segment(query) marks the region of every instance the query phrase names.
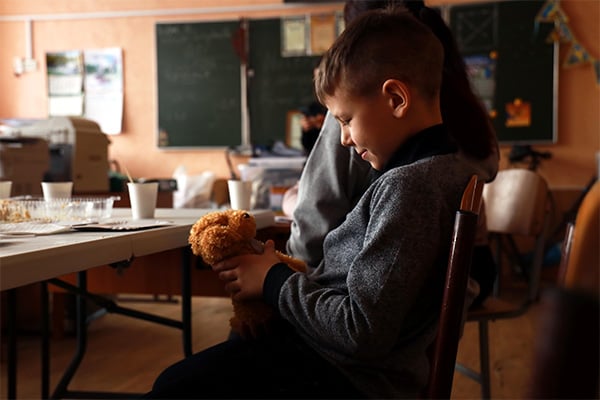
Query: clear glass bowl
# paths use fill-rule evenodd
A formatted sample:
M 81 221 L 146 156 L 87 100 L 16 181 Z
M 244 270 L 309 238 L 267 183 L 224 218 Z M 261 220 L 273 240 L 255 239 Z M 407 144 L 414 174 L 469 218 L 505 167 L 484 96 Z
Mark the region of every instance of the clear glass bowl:
M 115 201 L 120 200 L 120 196 L 112 196 L 107 198 L 87 197 L 76 197 L 50 200 L 27 198 L 2 200 L 0 207 L 0 221 L 7 222 L 38 221 L 55 222 L 76 221 L 97 220 L 111 218 L 113 207 Z

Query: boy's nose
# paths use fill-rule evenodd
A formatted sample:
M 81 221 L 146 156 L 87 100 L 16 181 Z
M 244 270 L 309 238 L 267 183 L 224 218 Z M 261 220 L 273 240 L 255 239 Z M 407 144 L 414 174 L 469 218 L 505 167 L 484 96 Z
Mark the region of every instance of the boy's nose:
M 341 144 L 344 146 L 349 147 L 353 145 L 353 144 L 350 133 L 349 132 L 347 128 L 343 127 L 341 129 Z

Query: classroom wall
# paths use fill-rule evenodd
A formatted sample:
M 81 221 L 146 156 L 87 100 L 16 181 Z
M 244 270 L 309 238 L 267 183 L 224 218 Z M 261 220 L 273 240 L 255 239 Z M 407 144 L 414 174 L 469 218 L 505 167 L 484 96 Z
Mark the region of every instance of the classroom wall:
M 110 137 L 109 155 L 127 167 L 134 177 L 170 177 L 178 165 L 184 164 L 190 173 L 212 170 L 222 177 L 229 175 L 222 150 L 158 150 L 156 143 L 156 98 L 154 24 L 159 21 L 219 20 L 243 17 L 256 18 L 292 14 L 327 12 L 341 9 L 342 4 L 306 5 L 284 5 L 281 0 L 110 0 L 100 2 L 93 0 L 53 0 L 1 0 L 0 8 L 0 118 L 42 118 L 47 116 L 47 103 L 45 53 L 49 51 L 92 48 L 117 47 L 123 48 L 124 95 L 123 133 Z M 558 129 L 558 144 L 534 147 L 537 151 L 552 151 L 552 160 L 543 161 L 539 170 L 553 187 L 581 187 L 589 180 L 596 168 L 595 154 L 600 148 L 600 92 L 592 66 L 588 65 L 559 69 Z M 575 37 L 596 58 L 600 58 L 600 2 L 593 0 L 561 0 L 561 6 L 570 19 L 569 24 Z M 22 16 L 33 15 L 33 55 L 39 64 L 38 70 L 18 77 L 13 74 L 12 61 L 14 56 L 25 56 L 25 22 Z M 203 12 L 181 16 L 133 16 L 113 18 L 69 18 L 75 13 L 90 13 L 141 10 L 179 9 L 203 8 Z M 441 1 L 432 0 L 427 4 L 436 5 L 469 2 L 462 0 Z M 507 157 L 508 147 L 503 147 L 502 168 L 508 167 Z M 560 46 L 560 60 L 564 59 L 569 49 L 565 44 Z M 243 162 L 243 158 L 234 158 L 234 162 Z M 260 7 L 273 10 L 256 10 Z

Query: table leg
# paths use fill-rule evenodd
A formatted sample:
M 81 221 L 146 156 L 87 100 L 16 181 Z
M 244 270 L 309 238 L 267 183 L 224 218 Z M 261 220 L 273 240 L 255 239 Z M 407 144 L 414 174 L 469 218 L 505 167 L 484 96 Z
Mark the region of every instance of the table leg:
M 87 316 L 86 307 L 86 300 L 83 296 L 79 295 L 76 298 L 76 329 L 77 345 L 76 352 L 71 362 L 54 391 L 52 398 L 58 398 L 63 397 L 67 392 L 67 387 L 80 364 L 84 356 L 87 344 L 87 324 L 86 320 Z M 85 291 L 87 290 L 87 275 L 86 271 L 79 271 L 77 277 L 77 285 L 80 290 Z
M 49 296 L 47 282 L 40 282 L 41 296 L 41 315 L 42 313 L 41 329 L 41 398 L 44 399 L 48 398 L 49 392 L 50 355 L 49 334 L 50 336 L 49 329 Z
M 87 271 L 78 271 L 76 287 L 54 278 L 48 282 L 77 294 L 76 328 L 77 346 L 75 355 L 60 381 L 52 394 L 52 398 L 104 398 L 115 397 L 120 398 L 139 397 L 139 394 L 127 393 L 69 391 L 67 388 L 82 360 L 87 346 L 87 323 L 86 298 L 90 298 L 105 307 L 108 311 L 182 329 L 183 343 L 183 350 L 186 357 L 192 354 L 191 327 L 191 249 L 187 247 L 182 250 L 182 321 L 177 321 L 146 313 L 120 307 L 112 302 L 87 292 Z M 46 287 L 41 300 L 46 302 L 44 307 L 46 311 L 43 324 L 47 327 L 49 326 L 48 307 L 48 295 Z M 46 350 L 42 344 L 42 353 L 46 351 L 46 356 L 42 355 L 42 366 L 45 362 L 44 358 L 49 356 L 49 343 Z M 42 372 L 45 376 L 49 376 L 49 367 L 47 372 Z M 49 337 L 49 332 L 43 336 Z M 45 384 L 41 383 L 43 388 Z
M 184 354 L 186 358 L 192 354 L 191 331 L 192 327 L 191 320 L 191 249 L 188 247 L 182 249 L 182 286 L 181 290 L 182 296 L 182 324 L 183 346 Z
M 16 399 L 17 387 L 17 345 L 16 318 L 17 312 L 16 289 L 10 289 L 7 293 L 7 320 L 8 342 L 8 364 L 7 377 L 8 381 L 7 386 L 7 399 Z

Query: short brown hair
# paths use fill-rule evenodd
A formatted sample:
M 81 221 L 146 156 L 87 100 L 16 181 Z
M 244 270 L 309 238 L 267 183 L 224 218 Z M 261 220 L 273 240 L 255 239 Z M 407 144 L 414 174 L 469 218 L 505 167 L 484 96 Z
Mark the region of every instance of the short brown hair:
M 348 25 L 344 31 L 322 58 L 315 80 L 315 92 L 322 103 L 327 96 L 333 95 L 336 89 L 341 88 L 354 95 L 369 96 L 379 89 L 386 79 L 397 79 L 406 83 L 426 98 L 433 99 L 439 92 L 441 83 L 444 53 L 442 45 L 430 29 L 406 10 L 389 8 L 384 10 L 375 10 L 366 12 Z

